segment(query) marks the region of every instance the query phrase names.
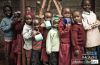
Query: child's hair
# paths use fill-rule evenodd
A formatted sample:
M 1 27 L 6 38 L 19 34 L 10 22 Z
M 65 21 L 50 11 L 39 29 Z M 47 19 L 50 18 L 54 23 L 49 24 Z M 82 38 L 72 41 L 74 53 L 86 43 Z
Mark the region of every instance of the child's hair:
M 72 15 L 72 17 L 75 12 L 79 12 L 82 17 L 82 11 L 78 9 L 77 10 L 73 10 Z
M 27 7 L 32 8 L 31 6 L 27 6 L 24 8 L 29 8 Z
M 82 0 L 81 5 L 82 8 L 84 4 L 86 1 L 89 1 L 91 4 L 92 6 L 92 1 L 91 0 Z
M 47 11 L 44 13 L 44 17 L 46 13 L 50 13 L 52 16 L 52 12 L 51 11 Z
M 72 11 L 70 7 L 63 7 L 61 13 L 62 15 L 62 12 L 66 9 L 70 9 L 71 13 Z
M 5 5 L 3 8 L 3 12 L 4 14 L 6 10 L 4 10 L 8 7 L 11 11 L 12 14 L 12 7 L 9 5 Z

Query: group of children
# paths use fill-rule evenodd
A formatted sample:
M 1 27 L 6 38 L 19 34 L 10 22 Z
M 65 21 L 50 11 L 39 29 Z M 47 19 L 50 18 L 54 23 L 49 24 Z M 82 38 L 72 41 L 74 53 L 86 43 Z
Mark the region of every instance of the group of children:
M 100 45 L 99 41 L 100 33 L 98 29 L 99 23 L 99 21 L 97 21 L 96 15 L 91 9 L 91 4 L 90 0 L 83 0 L 82 3 L 82 5 L 83 11 L 76 10 L 72 12 L 71 9 L 66 7 L 62 9 L 62 17 L 57 16 L 50 12 L 51 11 L 46 11 L 44 14 L 44 18 L 37 18 L 35 19 L 34 15 L 30 12 L 26 13 L 23 21 L 20 14 L 22 14 L 18 11 L 13 14 L 12 13 L 12 8 L 9 6 L 5 6 L 3 10 L 5 15 L 1 22 L 0 27 L 4 33 L 5 52 L 7 54 L 5 54 L 7 62 L 8 65 L 49 65 L 83 65 L 83 55 L 88 53 L 89 52 L 93 52 L 100 53 L 97 51 L 100 51 L 99 49 Z M 99 58 L 97 59 L 100 59 L 99 55 L 98 56 Z

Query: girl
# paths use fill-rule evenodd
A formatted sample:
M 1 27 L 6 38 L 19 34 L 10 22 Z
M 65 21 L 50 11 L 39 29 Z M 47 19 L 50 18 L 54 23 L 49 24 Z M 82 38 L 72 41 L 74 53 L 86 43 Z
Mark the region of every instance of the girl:
M 71 40 L 70 35 L 70 31 L 71 21 L 72 23 L 71 18 L 71 9 L 69 8 L 63 8 L 62 11 L 62 16 L 63 16 L 60 21 L 59 23 L 59 27 L 57 28 L 59 28 L 60 40 L 60 44 L 59 57 L 59 65 L 70 65 L 70 52 L 71 54 L 70 49 L 71 42 L 70 38 Z
M 12 7 L 8 5 L 7 5 L 3 7 L 3 12 L 5 15 L 5 16 L 2 20 L 0 24 L 0 28 L 4 33 L 4 39 L 5 49 L 5 53 L 6 57 L 5 57 L 8 65 L 12 65 L 8 63 L 11 61 L 9 61 L 11 57 L 10 57 L 12 45 L 13 38 L 12 25 L 11 27 L 12 21 Z
M 95 54 L 94 53 L 97 55 L 97 51 L 100 51 L 100 50 L 96 50 L 100 44 L 100 39 L 99 41 L 100 37 L 100 36 L 98 28 L 99 22 L 98 23 L 96 15 L 91 9 L 91 4 L 92 6 L 91 1 L 92 0 L 83 0 L 82 3 L 83 12 L 82 13 L 83 19 L 83 23 L 82 21 L 85 31 L 86 29 L 86 36 L 87 34 L 86 38 L 87 36 L 86 47 L 86 54 L 88 53 L 92 54 L 91 53 Z
M 27 15 L 31 15 L 33 19 L 35 18 L 34 13 L 32 10 L 32 7 L 30 6 L 28 6 L 27 5 L 25 14 Z
M 26 61 L 26 65 L 30 65 L 31 54 L 32 46 L 32 21 L 33 23 L 32 16 L 30 15 L 26 15 L 25 18 L 25 24 L 23 28 L 22 34 L 24 39 L 24 44 L 23 48 L 25 49 Z
M 43 37 L 42 36 L 42 32 L 43 32 L 40 26 L 40 23 L 38 19 L 36 19 L 33 24 L 34 24 L 34 28 L 32 36 L 33 36 L 33 40 L 32 51 L 32 65 L 42 65 L 41 60 L 41 50 Z M 39 39 L 37 38 L 39 35 Z
M 46 44 L 46 51 L 49 55 L 49 65 L 58 65 L 58 61 L 59 57 L 58 58 L 59 52 L 59 46 L 60 42 L 59 38 L 58 27 L 59 20 L 54 19 L 53 22 L 53 26 L 50 30 L 47 35 Z
M 72 15 L 72 17 L 74 22 L 72 26 L 71 27 L 71 33 L 72 47 L 71 60 L 71 65 L 82 65 L 82 63 L 78 63 L 78 62 L 82 62 L 82 57 L 84 53 L 84 50 L 86 39 L 85 31 L 82 24 L 82 16 L 80 12 L 81 11 L 76 10 L 78 11 L 74 11 Z M 75 64 L 75 62 L 76 62 L 76 63 Z
M 13 51 L 12 57 L 14 54 L 14 60 L 16 65 L 22 65 L 21 56 L 22 52 L 21 54 L 22 50 L 22 46 L 23 42 L 22 33 L 21 35 L 24 23 L 22 20 L 21 16 L 21 12 L 19 11 L 17 11 L 14 13 L 12 27 L 14 28 L 12 28 L 14 35 L 13 46 L 12 44 L 13 48 L 12 46 L 12 53 Z

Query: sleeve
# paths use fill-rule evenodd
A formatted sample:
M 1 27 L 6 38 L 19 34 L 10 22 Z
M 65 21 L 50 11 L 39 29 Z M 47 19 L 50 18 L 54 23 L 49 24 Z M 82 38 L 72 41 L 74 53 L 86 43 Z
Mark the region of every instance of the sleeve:
M 77 40 L 78 36 L 78 30 L 74 28 L 74 30 L 73 28 L 71 34 L 72 38 L 71 36 L 72 40 L 72 45 L 76 51 L 77 50 L 79 49 L 78 42 L 78 38 Z
M 84 29 L 87 30 L 92 29 L 91 25 L 88 24 L 86 19 L 83 19 L 82 21 Z
M 9 31 L 11 28 L 11 24 L 7 24 L 6 21 L 2 20 L 0 25 L 0 29 L 4 31 L 5 32 Z
M 51 34 L 51 32 L 49 31 L 47 36 L 46 43 L 46 51 L 49 55 L 51 52 L 52 41 L 51 37 L 52 39 Z
M 32 38 L 32 30 L 30 30 L 32 29 L 28 30 L 25 28 L 23 28 L 23 30 L 22 34 L 24 39 L 27 39 Z

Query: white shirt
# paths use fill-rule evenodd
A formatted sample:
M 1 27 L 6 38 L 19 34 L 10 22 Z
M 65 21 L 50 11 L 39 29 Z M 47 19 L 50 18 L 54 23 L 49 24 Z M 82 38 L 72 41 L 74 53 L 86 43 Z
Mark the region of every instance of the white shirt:
M 24 44 L 23 48 L 27 50 L 31 50 L 32 48 L 32 26 L 30 26 L 26 24 L 25 24 L 23 28 L 23 30 L 22 34 L 24 39 Z
M 97 27 L 93 29 L 92 30 L 92 26 L 96 25 L 97 23 L 96 24 L 97 21 L 96 14 L 91 11 L 89 12 L 91 13 L 83 11 L 82 15 L 83 17 L 83 21 L 82 21 L 84 28 L 87 32 L 86 31 L 87 36 L 86 47 L 94 47 L 100 45 L 100 34 L 98 28 L 99 27 Z
M 54 28 L 52 28 L 48 33 L 46 41 L 46 51 L 49 55 L 51 52 L 58 52 L 59 50 L 59 46 L 60 42 L 59 37 L 58 30 Z

